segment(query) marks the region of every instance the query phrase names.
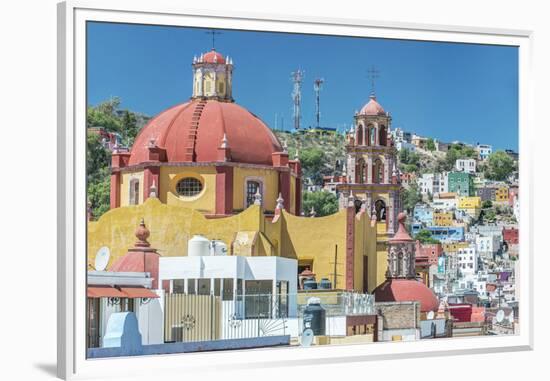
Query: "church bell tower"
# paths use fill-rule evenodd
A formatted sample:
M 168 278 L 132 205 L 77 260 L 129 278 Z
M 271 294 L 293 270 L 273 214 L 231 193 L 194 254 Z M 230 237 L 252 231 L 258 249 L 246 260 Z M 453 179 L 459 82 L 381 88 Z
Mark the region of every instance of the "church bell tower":
M 192 99 L 210 99 L 225 102 L 233 102 L 232 91 L 232 81 L 233 63 L 231 58 L 225 57 L 214 49 L 210 51 L 193 58 L 193 94 Z

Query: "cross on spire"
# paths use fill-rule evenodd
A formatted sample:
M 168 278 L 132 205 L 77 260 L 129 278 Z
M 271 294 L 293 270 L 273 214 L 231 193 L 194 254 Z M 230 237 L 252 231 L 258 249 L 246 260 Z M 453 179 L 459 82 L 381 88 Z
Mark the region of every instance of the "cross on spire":
M 380 72 L 374 65 L 370 67 L 372 68 L 368 68 L 367 75 L 371 83 L 371 92 L 374 96 L 375 90 L 375 80 L 380 77 Z
M 223 33 L 211 28 L 211 30 L 204 33 L 209 34 L 213 35 L 212 36 L 212 50 L 215 50 L 215 37 L 216 35 L 220 35 Z

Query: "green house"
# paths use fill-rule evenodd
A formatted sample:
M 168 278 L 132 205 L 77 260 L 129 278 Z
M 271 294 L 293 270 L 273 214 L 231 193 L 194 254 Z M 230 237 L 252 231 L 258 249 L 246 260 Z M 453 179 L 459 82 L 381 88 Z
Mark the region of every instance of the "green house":
M 470 173 L 460 172 L 450 172 L 448 175 L 448 191 L 453 192 L 462 197 L 470 196 L 474 196 L 474 191 L 473 178 Z

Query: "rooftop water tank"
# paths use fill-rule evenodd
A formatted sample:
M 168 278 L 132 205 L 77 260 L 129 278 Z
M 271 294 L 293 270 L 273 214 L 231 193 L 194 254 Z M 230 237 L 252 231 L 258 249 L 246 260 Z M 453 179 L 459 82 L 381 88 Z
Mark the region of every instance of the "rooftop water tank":
M 317 289 L 317 283 L 314 278 L 307 278 L 303 283 L 303 288 L 304 290 L 308 290 Z
M 188 256 L 210 256 L 210 241 L 202 235 L 194 235 L 188 242 Z
M 226 256 L 228 252 L 228 250 L 227 246 L 223 241 L 219 240 L 212 240 L 210 243 L 210 255 L 213 256 Z
M 321 289 L 331 289 L 332 287 L 331 281 L 327 278 L 322 278 L 318 285 L 318 288 Z

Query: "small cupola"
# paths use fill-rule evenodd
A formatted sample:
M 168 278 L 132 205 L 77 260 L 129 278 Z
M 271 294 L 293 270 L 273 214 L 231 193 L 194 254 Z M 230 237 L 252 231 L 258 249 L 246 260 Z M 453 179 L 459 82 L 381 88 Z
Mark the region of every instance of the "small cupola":
M 213 99 L 226 102 L 233 102 L 232 93 L 232 77 L 233 63 L 231 57 L 225 57 L 214 49 L 199 56 L 195 56 L 193 60 L 193 72 L 194 76 L 193 83 L 193 99 Z

